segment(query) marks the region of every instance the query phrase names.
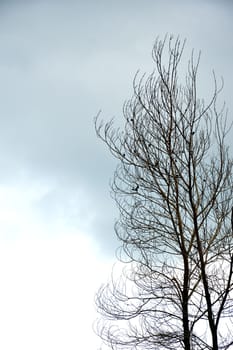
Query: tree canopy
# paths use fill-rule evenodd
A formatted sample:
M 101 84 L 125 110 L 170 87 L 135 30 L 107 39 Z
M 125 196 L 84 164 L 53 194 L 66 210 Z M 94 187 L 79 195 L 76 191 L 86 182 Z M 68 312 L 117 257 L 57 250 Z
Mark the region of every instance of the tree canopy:
M 195 60 L 193 52 L 188 62 L 185 78 L 180 80 L 182 56 L 185 48 L 185 42 L 171 36 L 162 40 L 158 38 L 155 42 L 152 53 L 155 69 L 151 74 L 140 78 L 136 75 L 133 84 L 133 96 L 123 107 L 124 125 L 122 129 L 115 128 L 113 119 L 105 124 L 98 115 L 94 123 L 98 137 L 103 140 L 111 152 L 119 161 L 112 183 L 112 194 L 119 210 L 119 218 L 115 225 L 115 232 L 121 244 L 119 258 L 127 262 L 122 276 L 101 287 L 96 296 L 96 302 L 102 317 L 97 324 L 97 331 L 108 346 L 113 349 L 183 349 L 187 350 L 206 349 L 228 349 L 233 343 L 233 333 L 232 329 L 233 311 L 232 277 L 233 271 L 233 233 L 232 214 L 233 200 L 232 167 L 233 163 L 226 144 L 226 137 L 230 129 L 225 108 L 218 108 L 217 98 L 222 88 L 222 82 L 220 89 L 213 74 L 213 95 L 208 103 L 198 96 L 197 85 L 197 77 L 200 55 Z

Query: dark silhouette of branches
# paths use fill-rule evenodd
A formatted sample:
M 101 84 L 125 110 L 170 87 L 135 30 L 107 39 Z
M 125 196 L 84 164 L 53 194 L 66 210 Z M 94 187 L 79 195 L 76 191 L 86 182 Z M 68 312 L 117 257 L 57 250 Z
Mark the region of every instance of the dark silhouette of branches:
M 95 123 L 97 135 L 105 142 L 111 152 L 119 161 L 112 183 L 112 193 L 120 213 L 119 219 L 115 227 L 115 232 L 121 243 L 120 259 L 128 262 L 127 267 L 120 278 L 112 279 L 110 283 L 100 289 L 96 296 L 96 303 L 103 317 L 97 325 L 97 330 L 104 341 L 113 349 L 179 349 L 192 350 L 200 349 L 227 350 L 233 343 L 233 333 L 231 329 L 233 314 L 232 274 L 233 270 L 233 237 L 232 160 L 229 156 L 225 141 L 228 130 L 225 108 L 217 109 L 217 98 L 223 87 L 218 88 L 214 74 L 212 99 L 206 104 L 197 94 L 197 75 L 200 56 L 195 61 L 193 53 L 188 63 L 186 75 L 181 84 L 178 79 L 180 65 L 185 43 L 171 37 L 163 40 L 156 39 L 152 55 L 155 65 L 155 71 L 147 77 L 139 78 L 137 74 L 133 83 L 134 95 L 124 106 L 125 125 L 123 130 L 115 129 L 112 121 L 105 124 L 97 117 Z

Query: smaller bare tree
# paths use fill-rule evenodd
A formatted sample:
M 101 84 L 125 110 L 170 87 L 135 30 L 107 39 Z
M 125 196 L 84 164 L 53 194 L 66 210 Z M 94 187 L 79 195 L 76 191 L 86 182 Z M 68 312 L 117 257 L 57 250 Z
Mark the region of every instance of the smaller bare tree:
M 112 192 L 120 213 L 120 217 L 115 227 L 116 234 L 121 243 L 121 258 L 127 257 L 130 266 L 120 280 L 115 280 L 100 289 L 96 297 L 98 308 L 104 319 L 98 325 L 98 331 L 105 342 L 113 349 L 200 349 L 227 350 L 233 343 L 233 333 L 231 329 L 233 317 L 232 277 L 233 269 L 232 191 L 232 160 L 229 156 L 225 141 L 228 130 L 225 109 L 218 110 L 216 104 L 219 91 L 214 77 L 214 93 L 208 105 L 197 94 L 197 74 L 199 63 L 199 58 L 195 61 L 192 53 L 183 84 L 178 81 L 178 71 L 185 43 L 171 37 L 162 41 L 157 38 L 153 50 L 153 59 L 155 63 L 155 71 L 147 78 L 135 78 L 133 86 L 134 92 L 132 99 L 124 105 L 125 126 L 123 130 L 114 129 L 113 120 L 105 124 L 96 118 L 96 133 L 107 145 L 111 152 L 119 161 L 112 184 Z M 164 64 L 164 51 L 168 47 L 168 62 Z

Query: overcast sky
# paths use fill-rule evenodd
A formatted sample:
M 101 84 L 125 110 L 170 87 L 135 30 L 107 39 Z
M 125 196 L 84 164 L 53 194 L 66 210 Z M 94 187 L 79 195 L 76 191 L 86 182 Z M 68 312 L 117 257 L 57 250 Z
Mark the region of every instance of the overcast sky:
M 121 121 L 123 102 L 131 96 L 133 76 L 139 68 L 142 73 L 152 71 L 151 50 L 156 37 L 171 33 L 187 39 L 187 54 L 193 48 L 202 51 L 200 70 L 200 94 L 208 97 L 212 84 L 211 71 L 215 69 L 217 77 L 224 77 L 225 85 L 222 96 L 229 108 L 229 119 L 232 120 L 233 107 L 232 96 L 233 66 L 233 1 L 129 0 L 110 0 L 22 1 L 0 0 L 0 348 L 4 350 L 31 349 L 55 350 L 98 349 L 99 340 L 92 332 L 92 323 L 96 317 L 93 304 L 94 293 L 100 283 L 105 280 L 112 264 L 115 260 L 114 252 L 117 246 L 113 228 L 117 212 L 109 194 L 109 182 L 116 164 L 104 146 L 94 135 L 93 119 L 100 109 L 106 121 L 115 115 L 116 121 Z

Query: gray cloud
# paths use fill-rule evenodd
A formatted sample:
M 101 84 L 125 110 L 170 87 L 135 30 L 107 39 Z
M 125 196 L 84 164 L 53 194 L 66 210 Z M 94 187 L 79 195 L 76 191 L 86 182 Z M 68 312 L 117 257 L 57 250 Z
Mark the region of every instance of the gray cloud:
M 187 49 L 194 48 L 203 52 L 200 69 L 201 93 L 206 91 L 211 85 L 206 84 L 214 67 L 217 74 L 225 77 L 224 97 L 232 110 L 231 94 L 233 46 L 232 40 L 232 8 L 230 2 L 213 3 L 209 1 L 131 1 L 85 1 L 30 1 L 1 2 L 0 7 L 0 144 L 0 182 L 17 182 L 18 174 L 24 169 L 27 174 L 38 179 L 43 178 L 57 185 L 37 205 L 39 211 L 56 216 L 63 206 L 69 220 L 78 225 L 81 220 L 92 220 L 90 231 L 107 250 L 116 245 L 112 235 L 113 218 L 115 214 L 114 205 L 108 197 L 108 182 L 116 163 L 96 138 L 93 126 L 93 118 L 101 107 L 103 117 L 107 119 L 113 116 L 120 121 L 123 101 L 131 96 L 132 77 L 138 68 L 143 72 L 153 69 L 150 54 L 155 37 L 167 33 L 179 34 L 188 39 Z M 75 197 L 81 188 L 82 196 Z M 76 197 L 73 211 L 71 204 Z M 95 213 L 94 218 L 90 219 L 90 213 Z M 88 200 L 84 201 L 86 195 Z

